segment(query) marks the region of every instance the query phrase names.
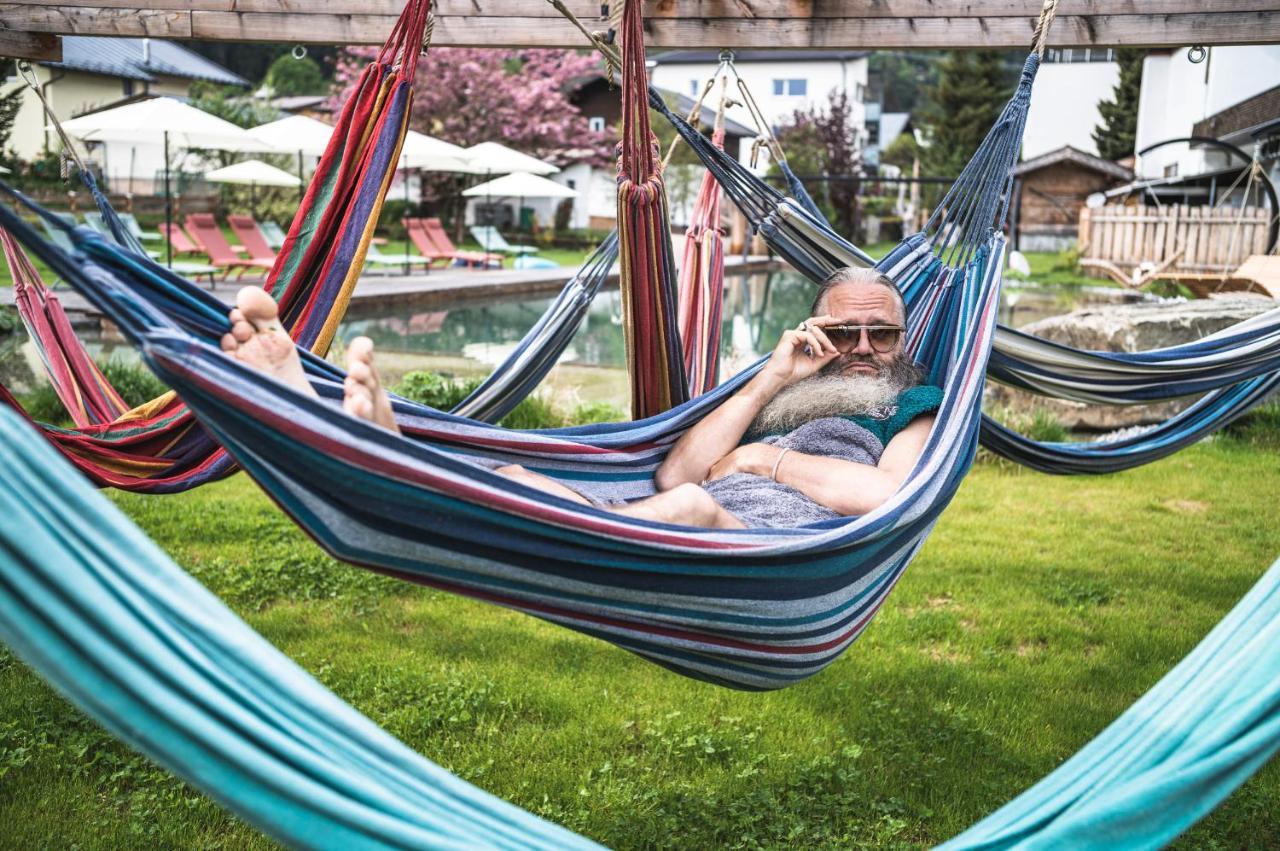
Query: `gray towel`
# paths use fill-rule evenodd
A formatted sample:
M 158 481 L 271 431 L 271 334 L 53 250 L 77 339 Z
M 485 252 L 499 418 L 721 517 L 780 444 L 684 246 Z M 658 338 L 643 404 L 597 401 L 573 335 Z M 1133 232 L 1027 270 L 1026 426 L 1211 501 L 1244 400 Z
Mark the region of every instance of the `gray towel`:
M 763 476 L 744 473 L 735 473 L 705 484 L 704 488 L 727 511 L 735 516 L 747 527 L 781 528 L 796 527 L 841 516 L 836 512 L 815 502 L 796 489 Z M 797 452 L 872 465 L 877 464 L 884 448 L 879 439 L 866 429 L 848 420 L 836 416 L 814 420 L 784 435 L 767 437 L 758 442 L 774 444 Z

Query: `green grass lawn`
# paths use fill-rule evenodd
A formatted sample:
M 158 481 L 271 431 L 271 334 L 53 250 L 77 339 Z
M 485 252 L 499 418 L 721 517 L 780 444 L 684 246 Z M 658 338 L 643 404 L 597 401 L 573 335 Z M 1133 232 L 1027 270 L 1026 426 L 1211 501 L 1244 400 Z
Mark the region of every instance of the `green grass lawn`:
M 485 789 L 614 847 L 629 848 L 805 847 L 922 847 L 959 832 L 1037 780 L 1095 735 L 1188 652 L 1280 553 L 1277 443 L 1224 437 L 1136 471 L 1104 477 L 1055 478 L 987 463 L 977 466 L 866 636 L 825 673 L 781 692 L 747 695 L 685 680 L 610 646 L 515 613 L 421 589 L 337 564 L 320 552 L 243 476 L 178 496 L 111 495 L 166 550 L 266 636 L 342 696 L 412 747 Z M 0 821 L 8 848 L 269 848 L 272 843 L 96 728 L 6 652 L 0 651 Z M 1280 765 L 1271 764 L 1179 843 L 1181 848 L 1280 848 Z

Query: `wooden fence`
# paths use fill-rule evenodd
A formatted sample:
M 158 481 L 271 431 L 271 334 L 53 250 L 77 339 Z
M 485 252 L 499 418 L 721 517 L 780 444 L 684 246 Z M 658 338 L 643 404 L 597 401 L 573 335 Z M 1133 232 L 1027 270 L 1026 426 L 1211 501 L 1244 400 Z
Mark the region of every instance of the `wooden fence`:
M 1266 253 L 1271 211 L 1261 207 L 1240 208 L 1173 205 L 1158 207 L 1110 205 L 1101 208 L 1081 210 L 1079 226 L 1079 242 L 1082 267 L 1102 276 L 1106 267 L 1117 267 L 1129 274 L 1144 264 L 1166 267 L 1167 271 L 1178 273 L 1223 274 L 1237 270 L 1250 255 Z

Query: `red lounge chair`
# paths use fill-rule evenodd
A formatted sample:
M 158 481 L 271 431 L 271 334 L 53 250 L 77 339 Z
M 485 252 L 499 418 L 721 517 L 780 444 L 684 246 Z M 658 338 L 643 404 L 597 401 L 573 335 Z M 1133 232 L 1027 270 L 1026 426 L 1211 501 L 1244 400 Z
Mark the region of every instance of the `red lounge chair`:
M 187 231 L 201 245 L 213 264 L 225 270 L 224 278 L 234 269 L 239 269 L 237 279 L 242 278 L 245 273 L 253 269 L 270 270 L 274 264 L 273 260 L 251 258 L 247 259 L 239 258 L 226 240 L 212 214 L 203 213 L 199 214 L 188 214 L 185 221 Z
M 191 253 L 202 253 L 201 247 L 196 243 L 182 230 L 181 226 L 175 223 L 171 225 L 162 223 L 158 225 L 160 232 L 167 238 L 174 252 L 178 254 Z
M 504 255 L 493 253 L 458 251 L 449 238 L 439 218 L 427 218 L 422 220 L 424 228 L 429 239 L 444 253 L 452 253 L 468 262 L 481 267 L 495 266 L 499 268 L 503 267 Z
M 242 215 L 228 215 L 227 220 L 233 232 L 247 250 L 250 259 L 259 260 L 267 260 L 274 264 L 277 255 L 268 245 L 257 223 L 252 216 Z
M 428 220 L 420 218 L 405 218 L 403 222 L 409 237 L 419 252 L 433 263 L 439 262 L 445 267 L 456 261 L 470 267 L 482 267 L 487 264 L 489 255 L 479 253 L 458 251 L 446 237 L 444 246 L 431 236 L 426 223 Z M 439 224 L 439 219 L 433 221 Z

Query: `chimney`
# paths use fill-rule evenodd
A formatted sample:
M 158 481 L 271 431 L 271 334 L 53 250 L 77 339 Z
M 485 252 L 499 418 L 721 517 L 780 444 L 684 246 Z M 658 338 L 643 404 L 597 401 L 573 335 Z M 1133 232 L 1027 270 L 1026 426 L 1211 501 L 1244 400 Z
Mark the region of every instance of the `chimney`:
M 150 38 L 142 38 L 142 61 L 144 66 L 149 66 L 151 57 Z

